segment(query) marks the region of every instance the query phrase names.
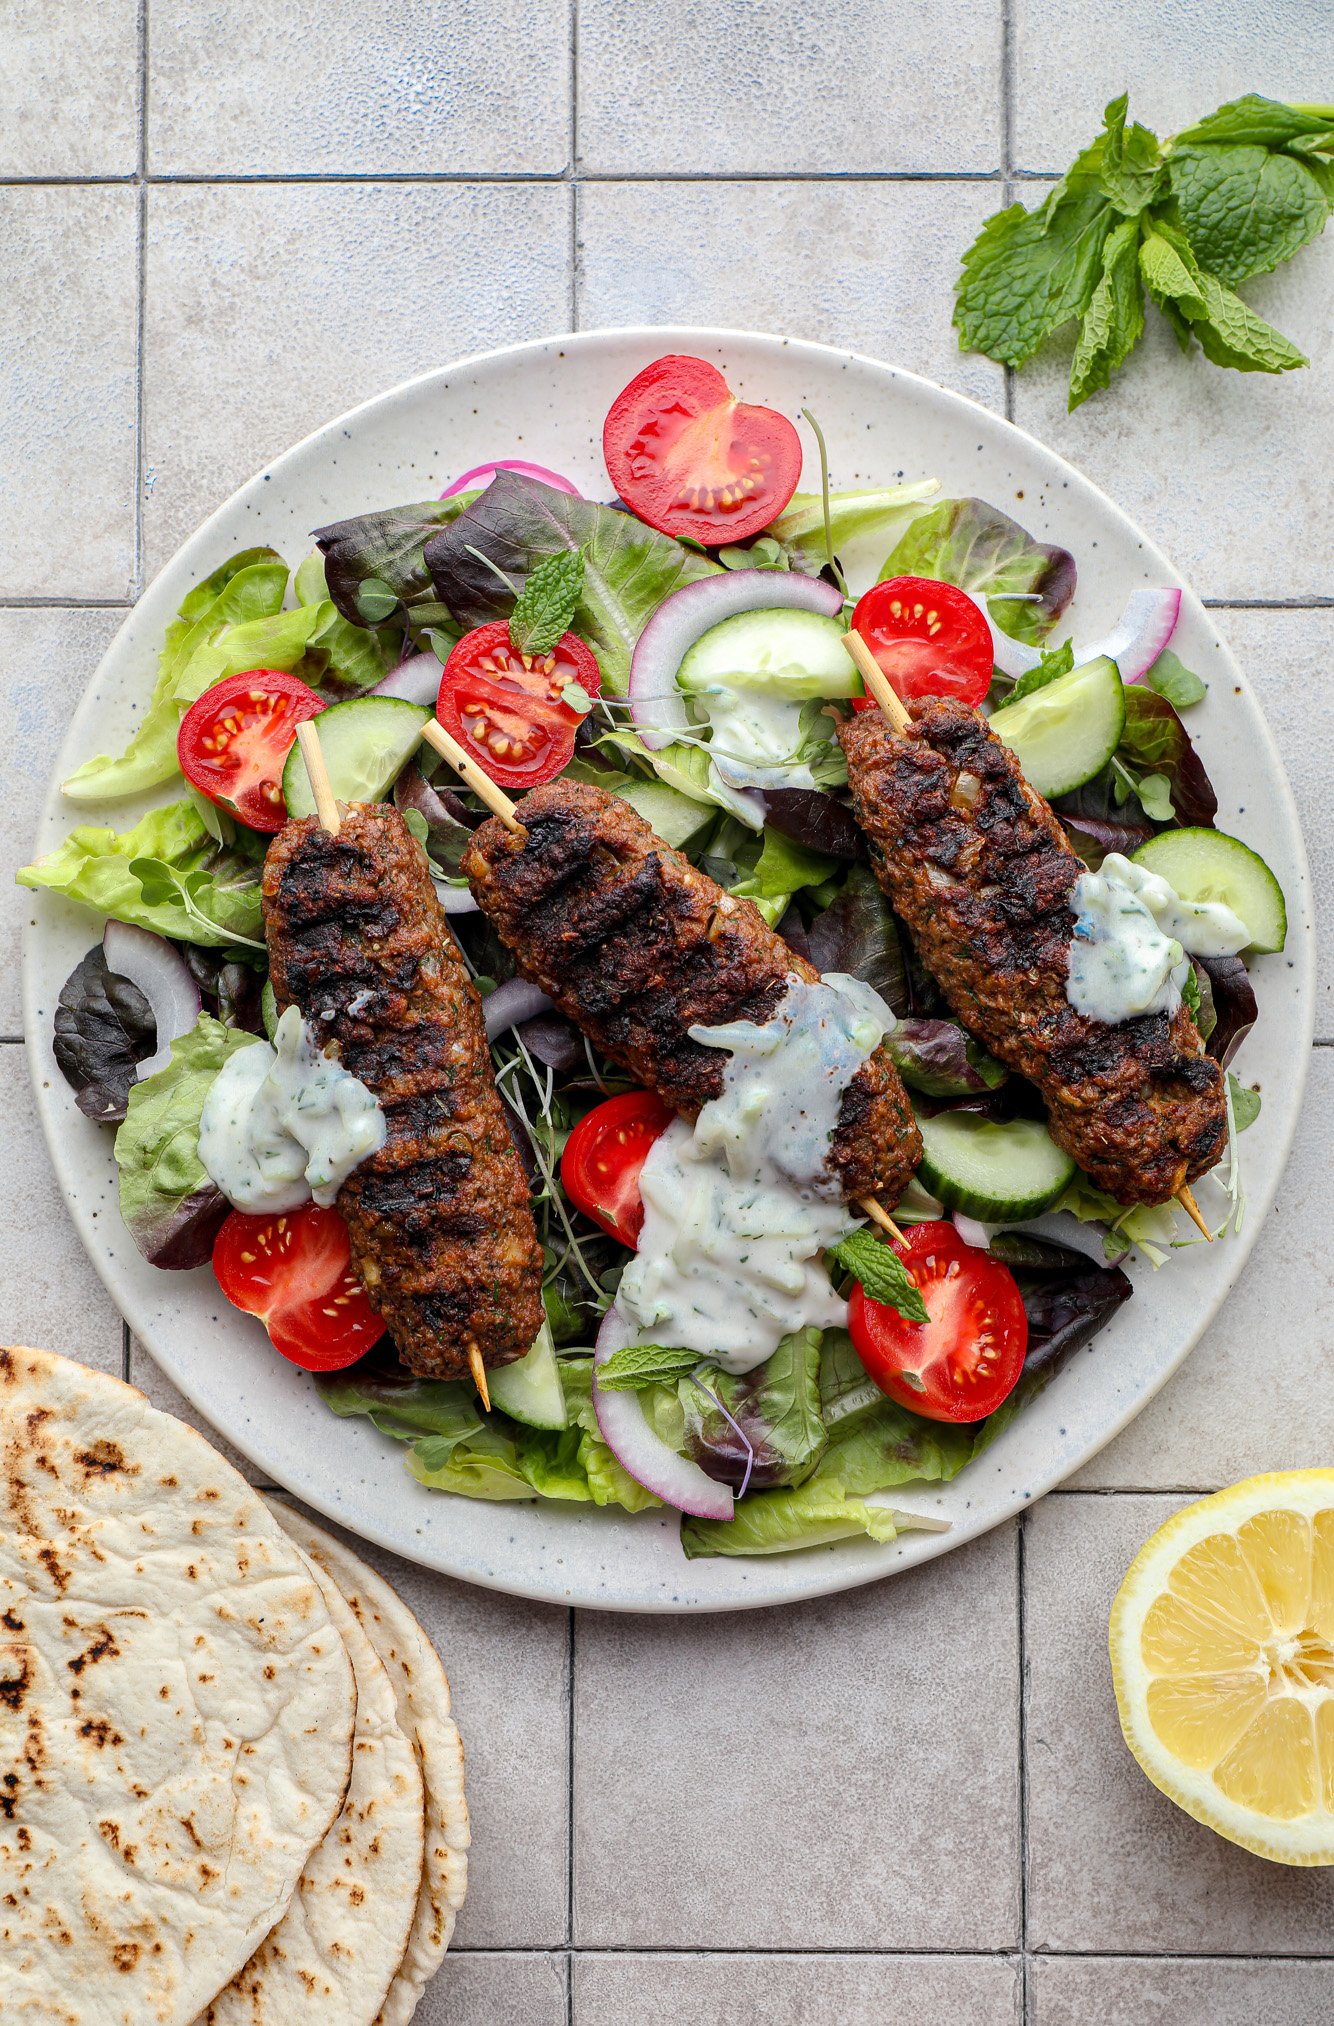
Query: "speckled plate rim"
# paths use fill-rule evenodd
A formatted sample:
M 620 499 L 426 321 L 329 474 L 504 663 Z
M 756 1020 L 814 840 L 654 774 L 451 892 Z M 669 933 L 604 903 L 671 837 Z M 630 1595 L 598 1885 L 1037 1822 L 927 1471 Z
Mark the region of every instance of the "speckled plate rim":
M 23 991 L 29 1063 L 45 1138 L 59 1182 L 90 1258 L 131 1328 L 192 1406 L 258 1468 L 327 1517 L 388 1550 L 461 1579 L 551 1603 L 623 1610 L 678 1612 L 759 1607 L 837 1592 L 936 1557 L 998 1524 L 1075 1472 L 1129 1423 L 1191 1351 L 1235 1283 L 1273 1199 L 1299 1117 L 1312 1035 L 1314 943 L 1309 878 L 1295 807 L 1270 732 L 1208 613 L 1163 556 L 1099 488 L 1025 432 L 965 397 L 860 353 L 743 331 L 677 325 L 580 332 L 475 354 L 407 382 L 336 418 L 269 465 L 205 521 L 161 572 L 118 631 L 72 720 L 40 820 L 37 849 L 52 849 L 74 820 L 58 786 L 79 760 L 125 734 L 146 697 L 160 634 L 188 585 L 237 548 L 267 538 L 287 496 L 329 482 L 338 496 L 317 509 L 323 520 L 410 496 L 431 497 L 457 469 L 523 448 L 598 490 L 606 482 L 592 447 L 610 396 L 650 358 L 676 348 L 716 359 L 741 394 L 795 411 L 815 384 L 837 484 L 885 483 L 899 466 L 880 449 L 861 475 L 836 382 L 866 384 L 903 441 L 924 430 L 935 454 L 903 461 L 903 468 L 939 473 L 944 494 L 972 489 L 1014 510 L 1033 531 L 1071 547 L 1081 567 L 1078 631 L 1107 626 L 1137 583 L 1179 583 L 1185 592 L 1178 644 L 1211 681 L 1211 696 L 1191 720 L 1220 793 L 1220 828 L 1233 815 L 1278 871 L 1289 901 L 1287 960 L 1258 968 L 1261 1021 L 1238 1066 L 1267 1090 L 1265 1108 L 1247 1140 L 1248 1218 L 1240 1237 L 1180 1253 L 1160 1280 L 1136 1265 L 1137 1298 L 951 1486 L 906 1486 L 896 1503 L 952 1522 L 949 1533 L 906 1533 L 885 1546 L 857 1541 L 774 1558 L 685 1560 L 672 1518 L 539 1504 L 487 1504 L 428 1492 L 408 1477 L 394 1443 L 362 1422 L 335 1421 L 312 1396 L 302 1375 L 272 1359 L 254 1327 L 220 1302 L 208 1271 L 166 1276 L 142 1262 L 117 1218 L 109 1136 L 83 1120 L 53 1062 L 50 1012 L 60 982 L 92 938 L 89 914 L 43 894 L 24 930 Z M 537 401 L 532 434 L 507 426 L 502 447 L 473 410 L 457 419 L 445 475 L 411 479 L 414 450 L 394 462 L 399 480 L 341 486 L 368 438 L 430 441 L 422 422 L 462 381 L 505 393 L 508 419 L 561 368 L 596 382 L 602 402 Z M 583 448 L 552 448 L 550 436 L 571 437 L 571 413 L 592 427 Z M 133 819 L 137 804 L 117 804 L 117 825 Z M 292 530 L 277 543 L 295 564 Z

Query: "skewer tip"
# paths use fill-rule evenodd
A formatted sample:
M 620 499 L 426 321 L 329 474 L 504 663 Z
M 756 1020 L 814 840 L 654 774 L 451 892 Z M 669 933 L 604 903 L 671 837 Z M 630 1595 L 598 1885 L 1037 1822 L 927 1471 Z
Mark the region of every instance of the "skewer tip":
M 861 674 L 868 691 L 875 699 L 895 730 L 901 732 L 909 728 L 911 724 L 910 713 L 890 683 L 865 639 L 854 630 L 850 630 L 843 636 L 845 649 Z
M 468 1364 L 484 1410 L 489 1412 L 491 1407 L 485 1369 L 479 1348 L 476 1343 L 471 1343 L 468 1348 Z
M 524 828 L 517 815 L 514 803 L 444 728 L 435 718 L 429 718 L 423 726 L 421 736 L 455 771 L 465 786 L 472 790 L 511 832 L 522 833 Z
M 1184 1185 L 1176 1194 L 1177 1201 L 1194 1223 L 1207 1242 L 1213 1242 L 1214 1235 L 1204 1218 L 1189 1187 Z
M 868 1218 L 897 1242 L 902 1244 L 906 1242 L 903 1231 L 875 1199 L 868 1198 L 862 1200 L 859 1206 Z
M 339 834 L 341 821 L 315 723 L 309 720 L 298 723 L 296 733 L 297 741 L 305 766 L 320 823 L 327 833 L 335 837 Z

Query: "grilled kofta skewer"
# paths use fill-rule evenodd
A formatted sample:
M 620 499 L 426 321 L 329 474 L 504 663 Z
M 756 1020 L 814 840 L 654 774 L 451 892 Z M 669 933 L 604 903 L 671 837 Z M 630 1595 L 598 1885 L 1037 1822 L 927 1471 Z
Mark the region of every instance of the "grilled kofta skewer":
M 740 1020 L 768 1021 L 783 998 L 791 976 L 811 983 L 820 975 L 789 948 L 748 901 L 730 895 L 664 842 L 626 802 L 591 784 L 558 780 L 532 790 L 518 806 L 519 829 L 491 819 L 475 832 L 463 863 L 472 891 L 518 965 L 601 1050 L 689 1118 L 723 1090 L 725 1062 L 721 1052 L 690 1039 L 688 1029 Z M 880 1048 L 859 1069 L 845 1091 L 829 1161 L 847 1201 L 878 1197 L 895 1204 L 922 1154 L 920 1137 L 896 1069 Z
M 423 851 L 393 807 L 354 803 L 341 806 L 339 832 L 332 836 L 315 817 L 290 821 L 268 848 L 262 886 L 265 929 L 277 1006 L 296 1005 L 320 1044 L 336 1043 L 342 1065 L 375 1093 L 387 1120 L 387 1142 L 351 1173 L 336 1199 L 349 1231 L 352 1263 L 408 1368 L 427 1377 L 465 1376 L 475 1350 L 488 1368 L 507 1364 L 528 1352 L 542 1324 L 541 1259 L 523 1171 L 495 1088 L 479 999 L 439 907 Z
M 1078 1014 L 1066 998 L 1075 883 L 1085 870 L 1049 805 L 1025 783 L 1018 762 L 976 711 L 952 699 L 924 699 L 911 705 L 911 723 L 897 730 L 878 709 L 862 712 L 841 728 L 856 815 L 869 841 L 874 872 L 962 1025 L 997 1057 L 1036 1085 L 1046 1105 L 1052 1137 L 1102 1189 L 1123 1204 L 1167 1202 L 1221 1158 L 1227 1131 L 1222 1072 L 1207 1055 L 1188 1008 L 1111 1025 Z

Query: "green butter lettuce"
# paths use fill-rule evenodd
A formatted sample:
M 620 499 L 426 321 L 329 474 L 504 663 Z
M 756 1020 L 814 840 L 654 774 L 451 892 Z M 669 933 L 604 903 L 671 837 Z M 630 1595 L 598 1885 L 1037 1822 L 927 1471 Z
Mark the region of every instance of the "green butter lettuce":
M 831 492 L 829 500 L 829 533 L 835 554 L 862 538 L 882 542 L 898 533 L 904 522 L 912 517 L 923 502 L 939 491 L 939 480 L 931 478 L 880 489 Z M 766 536 L 781 544 L 791 565 L 815 572 L 828 560 L 823 494 L 797 492 L 766 532 Z M 728 559 L 737 554 L 745 567 L 744 551 L 728 551 Z M 769 559 L 762 555 L 761 566 Z
M 217 1072 L 235 1051 L 255 1043 L 255 1035 L 228 1027 L 202 1012 L 193 1030 L 172 1042 L 170 1064 L 130 1089 L 125 1120 L 117 1130 L 115 1145 L 121 1217 L 143 1256 L 159 1267 L 185 1269 L 206 1263 L 215 1234 L 230 1207 L 208 1175 L 198 1156 L 199 1123 L 204 1103 Z
M 149 811 L 125 834 L 94 825 L 76 827 L 58 849 L 16 873 L 20 886 L 55 891 L 108 917 L 152 930 L 169 938 L 217 948 L 244 946 L 263 949 L 259 865 L 242 846 L 221 845 L 189 800 Z
M 1065 549 L 1037 541 L 1014 521 L 984 500 L 967 498 L 944 501 L 919 516 L 905 532 L 880 571 L 881 580 L 907 574 L 951 583 L 986 605 L 995 624 L 1013 638 L 1037 645 L 1049 632 L 1075 592 L 1076 569 L 1073 557 Z
M 763 846 L 753 870 L 729 888 L 735 895 L 752 900 L 772 927 L 782 917 L 796 892 L 806 888 L 821 886 L 842 868 L 841 861 L 811 850 L 771 827 L 763 832 Z

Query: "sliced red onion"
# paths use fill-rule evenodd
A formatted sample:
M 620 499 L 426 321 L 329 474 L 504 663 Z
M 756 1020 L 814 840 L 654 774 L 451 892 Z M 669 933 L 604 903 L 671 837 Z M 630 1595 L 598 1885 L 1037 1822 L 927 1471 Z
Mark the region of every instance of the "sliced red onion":
M 688 650 L 708 629 L 742 612 L 782 607 L 801 609 L 834 618 L 842 609 L 842 593 L 822 580 L 793 572 L 738 570 L 697 580 L 670 594 L 655 610 L 634 648 L 628 687 L 631 718 L 645 746 L 656 751 L 695 729 L 675 677 Z
M 467 887 L 453 884 L 443 879 L 435 879 L 435 889 L 443 912 L 448 916 L 460 916 L 474 914 L 480 911 L 478 904 Z
M 420 706 L 434 707 L 438 696 L 443 669 L 440 660 L 432 653 L 424 652 L 407 658 L 367 694 L 399 698 Z
M 1002 632 L 991 617 L 984 600 L 979 600 L 979 606 L 985 616 L 992 635 L 994 664 L 1003 674 L 1016 680 L 1022 675 L 1037 667 L 1041 660 L 1041 650 Z
M 157 1044 L 154 1054 L 138 1063 L 137 1078 L 143 1080 L 170 1064 L 170 1043 L 195 1027 L 202 1003 L 199 990 L 182 955 L 167 939 L 143 928 L 109 920 L 104 931 L 103 951 L 108 970 L 133 982 L 148 1001 L 155 1019 Z
M 604 1318 L 595 1346 L 592 1395 L 601 1435 L 629 1475 L 669 1506 L 705 1518 L 728 1521 L 733 1517 L 734 1495 L 731 1489 L 708 1476 L 696 1463 L 672 1450 L 650 1426 L 638 1394 L 632 1391 L 602 1391 L 597 1382 L 597 1370 L 633 1335 L 628 1325 L 613 1305 Z
M 1045 1240 L 1083 1254 L 1101 1267 L 1113 1266 L 1129 1252 L 1130 1244 L 1117 1236 L 1118 1251 L 1109 1257 L 1103 1240 L 1110 1235 L 1108 1228 L 1096 1222 L 1085 1222 L 1067 1211 L 1048 1211 L 1036 1217 L 1016 1223 L 998 1224 L 981 1223 L 958 1212 L 953 1213 L 953 1221 L 965 1243 L 986 1249 L 997 1232 L 1007 1230 Z
M 513 977 L 497 987 L 484 1001 L 484 1020 L 488 1040 L 493 1040 L 520 1022 L 555 1010 L 551 1000 L 538 986 L 523 978 Z
M 1116 661 L 1124 683 L 1131 684 L 1141 681 L 1173 636 L 1179 618 L 1182 594 L 1178 588 L 1143 588 L 1131 594 L 1120 621 L 1104 639 L 1080 652 L 1078 660 L 1081 664 L 1103 656 Z
M 517 459 L 508 459 L 472 468 L 459 477 L 440 497 L 446 499 L 464 491 L 484 488 L 489 484 L 499 470 L 510 470 L 535 479 L 559 491 L 579 497 L 578 489 L 571 481 L 539 464 Z

